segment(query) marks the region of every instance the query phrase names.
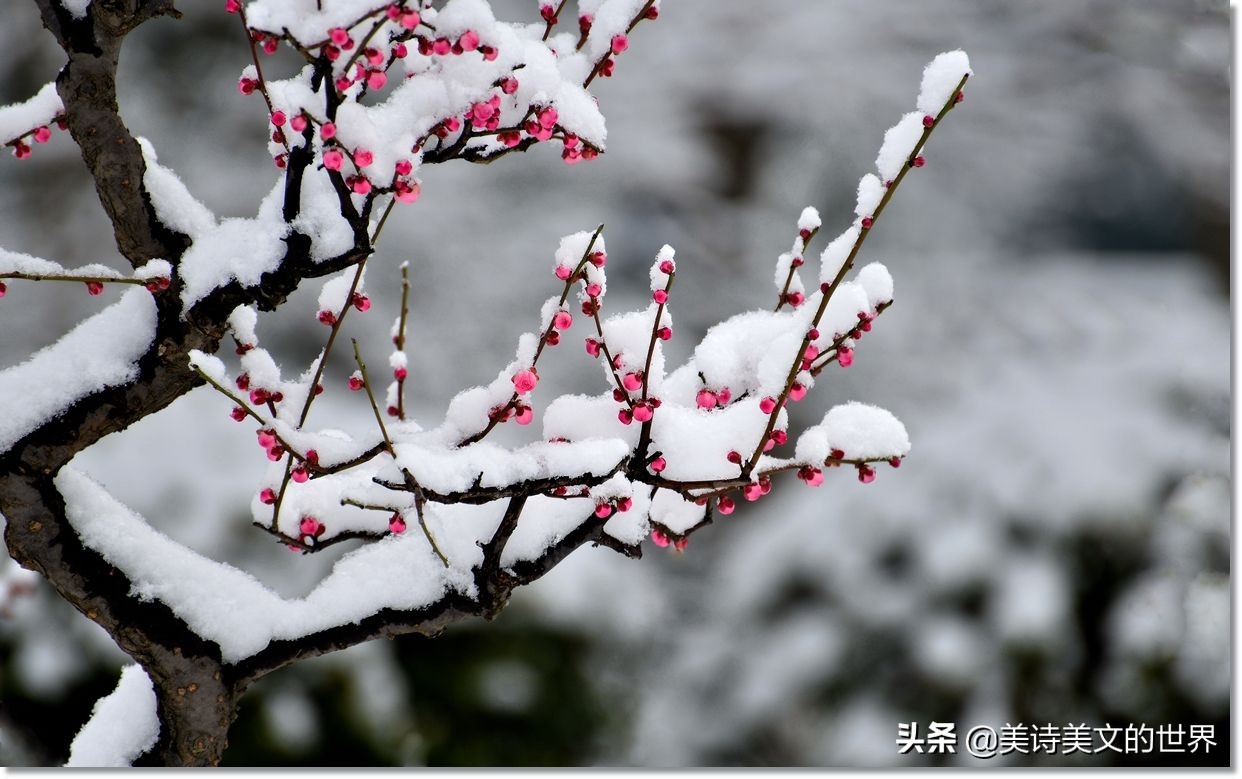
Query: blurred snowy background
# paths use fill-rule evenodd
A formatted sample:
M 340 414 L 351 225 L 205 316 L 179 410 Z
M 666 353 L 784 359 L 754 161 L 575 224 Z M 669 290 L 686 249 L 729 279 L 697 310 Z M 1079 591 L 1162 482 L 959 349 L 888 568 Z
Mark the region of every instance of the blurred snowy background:
M 1221 2 L 918 0 L 754 3 L 666 0 L 659 22 L 643 26 L 598 95 L 610 124 L 608 154 L 572 169 L 544 149 L 488 166 L 445 166 L 426 175 L 422 202 L 398 210 L 368 277 L 376 308 L 349 325 L 383 355 L 399 261 L 410 260 L 415 284 L 411 378 L 419 418 L 434 423 L 458 388 L 494 377 L 551 287 L 551 255 L 561 235 L 606 222 L 614 304 L 636 306 L 646 293 L 646 264 L 665 241 L 676 247 L 682 272 L 670 358 L 682 359 L 710 323 L 771 301 L 772 261 L 789 243 L 801 206 L 817 205 L 831 236 L 848 224 L 857 178 L 869 168 L 884 131 L 913 103 L 922 64 L 944 49 L 968 50 L 977 75 L 861 257 L 887 263 L 896 279 L 896 305 L 878 321 L 849 371 L 835 370 L 793 414 L 800 427 L 847 398 L 884 405 L 907 422 L 915 448 L 899 472 L 884 469 L 872 486 L 832 472 L 820 491 L 783 481 L 770 499 L 721 520 L 680 555 L 654 548 L 637 564 L 604 550 L 580 550 L 491 624 L 363 646 L 268 677 L 245 700 L 226 760 L 235 765 L 930 765 L 972 758 L 896 754 L 897 722 L 1105 724 L 1214 723 L 1218 742 L 1208 762 L 1227 762 L 1229 703 L 1229 11 Z M 260 99 L 239 97 L 235 79 L 248 57 L 234 17 L 198 0 L 182 3 L 185 19 L 148 24 L 128 41 L 120 100 L 129 122 L 218 214 L 249 215 L 273 182 Z M 172 537 L 250 570 L 286 596 L 307 592 L 334 558 L 294 556 L 249 526 L 247 504 L 262 463 L 249 434 L 228 419 L 228 406 L 204 389 L 85 454 L 77 462 Z M 63 762 L 70 739 L 124 660 L 105 635 L 38 583 L 0 616 L 0 764 Z M 75 147 L 61 136 L 26 161 L 0 160 L 0 246 L 73 264 L 120 261 Z M 27 284 L 0 305 L 0 368 L 14 364 L 105 303 L 75 289 Z M 12 3 L 0 25 L 0 104 L 25 98 L 54 76 L 61 62 L 31 3 Z M 311 290 L 260 327 L 290 360 L 310 358 L 322 337 Z M 597 390 L 598 375 L 574 347 L 555 350 L 544 376 L 551 392 Z M 365 425 L 369 410 L 354 395 L 330 392 L 316 414 Z M 1028 757 L 1017 764 L 1117 762 L 1119 756 Z M 522 19 L 535 3 L 498 0 L 498 15 Z

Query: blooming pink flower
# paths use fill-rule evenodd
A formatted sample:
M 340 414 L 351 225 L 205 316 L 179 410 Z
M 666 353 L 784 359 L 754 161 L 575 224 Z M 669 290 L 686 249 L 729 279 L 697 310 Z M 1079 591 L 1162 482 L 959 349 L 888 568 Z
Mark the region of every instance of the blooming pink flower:
M 526 394 L 532 391 L 536 386 L 538 382 L 538 377 L 536 372 L 532 369 L 524 369 L 519 371 L 511 378 L 516 390 L 520 394 Z

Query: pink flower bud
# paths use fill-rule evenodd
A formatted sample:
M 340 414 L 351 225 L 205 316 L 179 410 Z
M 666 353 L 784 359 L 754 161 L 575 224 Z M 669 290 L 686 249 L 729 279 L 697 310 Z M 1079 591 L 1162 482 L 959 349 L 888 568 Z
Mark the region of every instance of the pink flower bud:
M 452 50 L 452 44 L 447 38 L 441 37 L 434 40 L 432 46 L 433 53 L 440 56 L 444 56 L 450 54 Z
M 707 389 L 703 389 L 698 392 L 696 396 L 696 403 L 699 408 L 707 410 L 713 409 L 717 406 L 718 396 L 713 392 Z
M 762 413 L 767 414 L 771 414 L 776 409 L 777 405 L 776 399 L 769 396 L 770 397 L 764 397 L 760 402 L 759 407 Z
M 329 140 L 335 137 L 336 133 L 336 129 L 335 124 L 331 122 L 327 122 L 320 126 L 320 137 L 324 140 Z
M 299 133 L 305 130 L 308 125 L 308 122 L 305 116 L 301 114 L 296 114 L 288 121 L 292 130 Z
M 673 334 L 672 328 L 665 326 L 657 329 L 657 335 L 661 340 L 666 341 L 670 340 Z
M 336 316 L 333 312 L 326 310 L 322 310 L 318 312 L 317 317 L 318 321 L 326 325 L 331 326 L 335 324 L 337 320 Z
M 622 378 L 622 384 L 628 391 L 636 391 L 642 388 L 642 383 L 643 385 L 641 374 L 632 372 L 625 374 Z
M 911 165 L 916 168 L 922 168 L 925 164 L 925 158 L 921 155 L 914 157 L 911 161 Z
M 853 362 L 853 350 L 843 346 L 838 349 L 837 356 L 840 367 L 845 368 L 851 366 Z
M 514 418 L 517 424 L 525 426 L 530 424 L 533 419 L 533 409 L 528 406 L 522 406 L 517 411 Z
M 716 507 L 718 512 L 723 515 L 729 515 L 734 512 L 736 505 L 732 498 L 723 495 L 718 501 Z
M 358 168 L 363 168 L 372 164 L 373 160 L 373 155 L 371 151 L 363 148 L 359 148 L 354 151 L 353 156 L 353 161 Z
M 875 480 L 876 474 L 875 470 L 864 464 L 860 464 L 858 467 L 858 478 L 860 482 L 865 484 L 870 483 Z
M 403 381 L 407 378 L 408 374 L 408 369 L 403 366 L 399 366 L 393 370 L 394 379 L 398 381 Z
M 607 256 L 605 252 L 599 251 L 593 251 L 588 257 L 588 261 L 597 268 L 605 268 L 607 261 Z
M 757 483 L 752 483 L 747 485 L 743 489 L 743 495 L 746 500 L 752 502 L 757 501 L 763 494 L 762 487 Z
M 511 77 L 507 77 L 502 80 L 500 85 L 501 89 L 504 94 L 511 95 L 517 91 L 520 85 L 518 79 Z
M 935 123 L 935 117 L 929 115 L 925 115 L 922 120 L 924 128 L 931 128 Z
M 370 180 L 365 176 L 356 176 L 349 179 L 349 184 L 353 192 L 357 194 L 364 195 L 368 194 L 371 190 L 372 186 Z
M 668 302 L 668 291 L 661 289 L 653 291 L 652 297 L 655 302 L 662 305 Z
M 628 49 L 628 39 L 626 35 L 622 34 L 617 34 L 611 40 L 611 45 L 610 47 L 613 54 L 618 54 L 622 53 Z
M 528 369 L 519 370 L 511 379 L 518 394 L 526 394 L 532 391 L 536 386 L 538 382 L 538 377 L 534 370 Z
M 408 11 L 410 12 L 403 13 L 400 18 L 400 23 L 402 27 L 408 30 L 411 30 L 415 28 L 420 24 L 421 20 L 420 14 L 415 11 Z
M 718 405 L 722 407 L 728 405 L 731 399 L 731 393 L 728 387 L 723 387 L 716 393 Z
M 821 485 L 823 481 L 823 475 L 821 470 L 807 466 L 799 469 L 797 474 L 798 478 L 802 480 L 812 487 L 817 487 Z
M 902 461 L 901 457 L 894 456 L 887 461 L 891 467 L 896 468 L 900 467 Z
M 600 343 L 594 339 L 588 337 L 585 341 L 586 352 L 593 358 L 598 358 L 601 352 Z
M 807 388 L 802 384 L 795 382 L 791 387 L 789 395 L 790 400 L 794 402 L 799 402 L 807 395 Z
M 104 287 L 103 283 L 96 281 L 90 281 L 85 283 L 88 293 L 93 296 L 98 296 L 104 291 Z
M 684 552 L 687 547 L 689 543 L 689 539 L 685 536 L 674 541 L 673 544 L 674 549 L 678 552 Z
M 624 425 L 630 425 L 634 419 L 633 413 L 628 409 L 621 409 L 618 413 L 618 420 Z
M 276 501 L 277 497 L 276 493 L 272 488 L 268 487 L 263 489 L 259 494 L 259 498 L 261 502 L 267 505 L 273 505 Z
M 335 45 L 343 47 L 349 42 L 350 38 L 348 31 L 341 27 L 336 27 L 329 30 L 329 38 Z
M 612 506 L 606 503 L 602 503 L 597 505 L 594 512 L 596 517 L 602 519 L 606 519 L 612 515 L 614 510 Z
M 7 285 L 2 281 L 0 281 L 0 298 L 4 297 L 7 293 Z
M 396 185 L 396 195 L 398 200 L 407 204 L 416 202 L 419 198 L 421 194 L 421 186 L 419 182 L 407 183 L 398 181 Z
M 478 49 L 480 42 L 480 38 L 477 32 L 472 30 L 468 30 L 459 38 L 458 42 L 463 51 L 469 52 Z
M 241 9 L 241 4 L 240 0 L 226 0 L 225 7 L 226 12 L 232 14 L 237 14 Z
M 554 127 L 559 117 L 557 110 L 549 106 L 539 111 L 537 115 L 537 120 L 540 126 L 546 129 Z
M 390 517 L 389 524 L 389 528 L 390 532 L 396 535 L 401 535 L 406 531 L 407 527 L 406 523 L 399 513 L 395 513 Z
M 370 90 L 378 90 L 384 87 L 387 81 L 387 76 L 385 72 L 380 70 L 371 70 L 367 76 L 367 85 Z
M 785 299 L 789 304 L 795 308 L 800 307 L 805 301 L 805 296 L 800 292 L 795 291 L 786 294 Z
M 323 152 L 323 164 L 326 169 L 336 171 L 341 169 L 344 160 L 344 156 L 339 150 L 333 149 Z
M 363 379 L 359 373 L 357 372 L 350 376 L 347 383 L 350 390 L 355 392 L 363 389 L 364 385 Z
M 309 472 L 303 465 L 299 465 L 291 471 L 291 477 L 294 482 L 303 483 L 307 481 L 309 477 Z
M 35 130 L 33 136 L 36 143 L 43 144 L 48 142 L 51 137 L 51 132 L 49 128 L 45 126 L 41 126 Z
M 277 127 L 281 127 L 286 123 L 287 119 L 286 115 L 283 111 L 277 110 L 272 113 L 270 118 L 271 124 Z
M 572 326 L 573 318 L 571 314 L 567 311 L 562 310 L 555 315 L 552 322 L 553 326 L 558 330 L 567 330 Z
M 402 176 L 407 176 L 411 174 L 413 167 L 411 161 L 403 159 L 397 162 L 394 168 L 397 175 Z
M 269 449 L 277 444 L 277 439 L 272 431 L 264 429 L 261 429 L 257 431 L 256 435 L 258 443 L 262 448 Z
M 649 421 L 653 418 L 653 411 L 651 407 L 647 405 L 640 404 L 635 406 L 632 412 L 634 420 L 641 423 L 645 423 Z
M 654 473 L 661 473 L 667 468 L 667 460 L 662 456 L 658 456 L 649 463 L 649 470 Z
M 659 548 L 666 548 L 671 543 L 667 535 L 658 529 L 653 529 L 650 534 L 652 542 Z
M 732 463 L 737 464 L 741 464 L 742 460 L 741 455 L 738 451 L 732 450 L 727 453 L 727 460 Z
M 239 406 L 235 406 L 230 413 L 231 418 L 238 422 L 244 421 L 246 414 L 245 410 Z
M 861 222 L 861 226 L 863 230 L 870 229 L 874 222 L 874 218 L 871 216 L 867 216 L 862 218 Z
M 315 518 L 311 516 L 306 516 L 301 519 L 299 527 L 301 534 L 305 536 L 315 536 L 320 527 L 319 521 Z
M 567 281 L 572 275 L 573 271 L 570 267 L 563 265 L 558 265 L 555 270 L 555 276 L 563 281 Z

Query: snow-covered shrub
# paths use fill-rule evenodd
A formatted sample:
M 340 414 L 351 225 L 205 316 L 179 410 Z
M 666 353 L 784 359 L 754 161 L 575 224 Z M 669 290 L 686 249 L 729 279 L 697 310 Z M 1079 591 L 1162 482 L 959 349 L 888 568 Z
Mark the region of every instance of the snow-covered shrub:
M 253 62 L 242 70 L 237 89 L 264 100 L 276 181 L 253 218 L 220 218 L 198 201 L 148 142 L 130 136 L 114 103 L 116 54 L 126 33 L 154 16 L 175 13 L 167 0 L 153 0 L 133 8 L 45 1 L 42 16 L 69 58 L 57 81 L 26 102 L 0 109 L 0 138 L 23 160 L 61 125 L 81 148 L 131 273 L 96 264 L 74 269 L 23 254 L 0 252 L 0 279 L 81 283 L 92 296 L 128 284 L 118 301 L 0 378 L 6 414 L 0 426 L 0 506 L 13 559 L 44 574 L 61 595 L 107 630 L 146 673 L 127 669 L 116 692 L 97 706 L 97 716 L 134 725 L 125 735 L 93 720 L 75 742 L 73 762 L 125 763 L 144 752 L 171 765 L 218 762 L 238 699 L 252 682 L 287 664 L 382 636 L 437 632 L 457 619 L 498 613 L 514 589 L 541 577 L 577 548 L 592 543 L 638 558 L 645 540 L 680 552 L 713 517 L 769 494 L 782 476 L 819 488 L 827 471 L 847 469 L 869 484 L 883 463 L 896 468 L 911 448 L 904 426 L 889 412 L 856 401 L 835 407 L 798 436 L 789 431 L 786 405 L 805 399 L 824 370 L 849 368 L 858 343 L 893 301 L 893 280 L 882 264 L 867 265 L 850 279 L 860 250 L 906 175 L 923 166 L 925 142 L 962 96 L 971 67 L 960 50 L 939 55 L 926 67 L 916 103 L 885 135 L 874 168 L 859 182 L 853 220 L 819 252 L 818 284 L 802 277 L 821 219 L 813 207 L 801 212 L 790 248 L 776 259 L 774 306 L 732 316 L 708 330 L 684 366 L 668 369 L 662 344 L 673 338 L 674 283 L 710 285 L 665 245 L 650 264 L 650 304 L 634 312 L 608 312 L 604 226 L 568 235 L 552 253 L 550 292 L 531 331 L 517 335 L 514 357 L 489 383 L 457 393 L 437 425 L 419 425 L 406 408 L 406 381 L 418 363 L 417 342 L 407 335 L 407 268 L 383 267 L 378 243 L 389 216 L 421 198 L 423 166 L 457 160 L 486 163 L 539 144 L 555 144 L 566 163 L 590 162 L 607 148 L 605 122 L 588 87 L 619 67 L 635 27 L 660 15 L 657 0 L 583 0 L 576 26 L 559 23 L 566 4 L 540 6 L 539 23 L 498 22 L 485 0 L 379 3 L 372 0 L 227 0 L 249 39 Z M 268 464 L 254 484 L 254 525 L 300 553 L 362 540 L 306 598 L 282 598 L 245 571 L 208 559 L 157 531 L 69 463 L 75 453 L 163 407 L 205 381 L 228 399 L 233 420 L 252 424 Z M 324 345 L 309 365 L 290 371 L 261 344 L 258 313 L 279 308 L 303 281 L 319 278 Z M 353 374 L 339 387 L 324 382 L 328 360 L 342 356 L 347 320 L 372 308 L 365 282 L 371 262 L 388 288 L 401 274 L 401 308 L 381 372 L 363 358 L 375 346 L 352 341 Z M 540 399 L 540 358 L 568 338 L 576 322 L 603 381 L 599 394 Z M 312 407 L 323 393 L 353 391 L 373 410 L 374 427 L 354 432 L 311 424 Z M 539 440 L 508 447 L 488 439 L 500 425 L 532 425 L 540 416 Z M 284 46 L 303 61 L 286 79 L 273 78 L 274 54 Z M 233 368 L 215 353 L 227 339 L 236 348 Z M 512 338 L 508 323 L 497 323 L 497 337 Z

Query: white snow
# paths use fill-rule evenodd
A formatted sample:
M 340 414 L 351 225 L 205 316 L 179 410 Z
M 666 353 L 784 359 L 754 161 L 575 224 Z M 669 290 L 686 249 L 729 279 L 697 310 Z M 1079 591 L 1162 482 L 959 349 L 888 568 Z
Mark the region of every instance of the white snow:
M 91 716 L 75 737 L 70 747 L 70 756 L 65 768 L 108 768 L 129 767 L 139 757 L 156 744 L 160 730 L 155 692 L 150 678 L 140 666 L 133 664 L 123 668 L 116 689 L 97 701 L 93 707 Z
M 137 139 L 143 154 L 146 168 L 143 181 L 159 219 L 169 227 L 195 239 L 216 227 L 216 216 L 205 206 L 191 195 L 184 183 L 171 169 L 159 164 L 157 155 L 152 144 L 146 138 Z
M 834 448 L 843 450 L 847 459 L 872 459 L 906 456 L 910 449 L 910 441 L 904 425 L 887 410 L 857 402 L 850 402 L 830 409 L 820 424 L 807 429 L 798 439 L 795 459 L 806 464 L 822 464 Z
M 413 527 L 401 536 L 392 536 L 347 554 L 307 597 L 282 599 L 252 576 L 229 565 L 210 560 L 160 534 L 82 473 L 66 467 L 55 479 L 66 502 L 66 516 L 84 544 L 98 552 L 132 581 L 131 593 L 141 600 L 158 600 L 173 610 L 195 633 L 218 644 L 225 662 L 235 663 L 263 649 L 272 640 L 299 638 L 328 628 L 357 621 L 386 608 L 410 611 L 434 602 L 450 587 L 467 593 L 474 589 L 468 566 L 476 562 L 478 549 L 464 533 L 446 533 L 443 537 L 458 540 L 454 545 L 441 544 L 455 566 L 445 569 L 421 534 Z
M 116 303 L 81 323 L 54 344 L 40 351 L 21 364 L 0 372 L 0 407 L 6 410 L 0 420 L 0 452 L 7 450 L 21 438 L 57 416 L 77 401 L 101 389 L 134 380 L 138 375 L 137 360 L 145 354 L 152 341 L 155 329 L 155 306 L 151 295 L 143 288 L 128 290 Z
M 924 132 L 923 119 L 924 114 L 916 111 L 905 114 L 897 123 L 886 131 L 883 142 L 876 159 L 876 166 L 881 180 L 885 181 L 894 180 L 908 162 L 915 147 Z
M 284 238 L 290 229 L 281 217 L 281 203 L 283 199 L 283 181 L 277 184 L 261 204 L 257 217 L 225 219 L 194 237 L 194 242 L 181 259 L 179 270 L 184 284 L 181 295 L 184 306 L 187 310 L 214 290 L 235 280 L 246 286 L 258 285 L 263 274 L 276 270 L 285 253 Z
M 56 89 L 55 81 L 46 84 L 31 98 L 23 102 L 0 106 L 0 143 L 5 143 L 25 135 L 41 126 L 49 125 L 65 109 Z
M 831 283 L 844 265 L 858 240 L 860 233 L 859 225 L 852 225 L 827 245 L 821 254 L 820 259 L 821 264 L 820 279 L 821 283 Z
M 963 77 L 972 73 L 967 53 L 959 49 L 937 55 L 924 69 L 917 104 L 918 111 L 924 115 L 937 116 L 954 93 Z

